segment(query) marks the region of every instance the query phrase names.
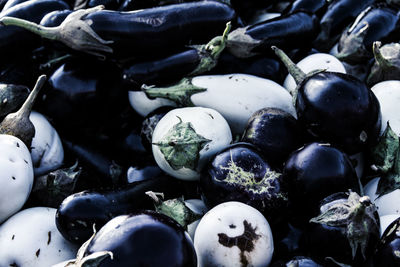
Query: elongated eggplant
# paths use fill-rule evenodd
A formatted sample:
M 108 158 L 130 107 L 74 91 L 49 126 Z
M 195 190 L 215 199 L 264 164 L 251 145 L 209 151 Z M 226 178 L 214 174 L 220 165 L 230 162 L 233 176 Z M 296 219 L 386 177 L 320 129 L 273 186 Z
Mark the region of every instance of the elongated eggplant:
M 393 8 L 386 4 L 382 3 L 370 6 L 362 12 L 359 15 L 349 29 L 344 31 L 341 36 L 338 45 L 338 53 L 336 57 L 343 61 L 352 64 L 358 64 L 370 59 L 373 56 L 372 51 L 372 45 L 374 41 L 382 41 L 383 43 L 395 41 L 398 41 L 400 37 L 399 31 L 400 27 L 400 15 L 397 9 Z
M 239 73 L 248 74 L 272 80 L 278 83 L 281 83 L 284 77 L 284 73 L 285 71 L 279 61 L 271 57 L 264 56 L 262 55 L 249 58 L 239 58 L 234 56 L 226 50 L 224 50 L 219 57 L 217 65 L 207 74 L 224 74 Z
M 0 53 L 3 62 L 13 60 L 15 56 L 24 55 L 40 44 L 40 38 L 21 28 L 17 27 L 4 27 L 0 27 Z M 0 17 L 4 17 L 9 16 L 22 19 L 33 22 L 39 23 L 43 16 L 52 11 L 59 10 L 68 9 L 69 7 L 63 0 L 30 0 L 23 3 L 19 4 L 0 13 Z
M 102 10 L 102 5 L 91 9 L 78 10 L 69 15 L 60 26 L 47 28 L 21 20 L 13 18 L 2 18 L 2 23 L 6 25 L 18 25 L 34 32 L 45 38 L 61 41 L 72 49 L 104 57 L 112 53 L 115 58 L 144 57 L 163 55 L 168 52 L 177 51 L 186 45 L 204 43 L 221 33 L 228 21 L 234 22 L 236 16 L 234 10 L 227 5 L 212 1 L 203 1 L 199 2 L 186 3 L 148 9 L 135 12 L 121 12 L 106 10 Z
M 270 49 L 271 45 L 281 46 L 287 49 L 294 48 L 304 48 L 311 47 L 311 43 L 318 32 L 318 20 L 316 16 L 301 11 L 281 16 L 253 25 L 239 28 L 231 32 L 228 36 L 227 47 L 231 53 L 238 57 L 250 57 L 262 53 L 270 54 L 271 50 Z M 303 40 L 299 43 L 299 39 Z
M 379 136 L 381 124 L 381 116 L 379 103 L 376 97 L 363 82 L 350 75 L 336 72 L 322 71 L 311 72 L 307 75 L 300 70 L 280 49 L 273 47 L 273 49 L 282 60 L 288 68 L 290 73 L 295 79 L 298 86 L 293 94 L 295 102 L 297 117 L 300 122 L 312 136 L 323 142 L 328 142 L 350 154 L 354 154 L 360 152 L 369 146 L 377 142 Z
M 333 0 L 329 5 L 327 10 L 321 19 L 320 23 L 321 29 L 319 34 L 314 43 L 314 47 L 320 51 L 325 52 L 329 51 L 338 39 L 343 31 L 359 14 L 363 10 L 374 2 L 374 0 L 366 0 L 362 1 L 356 0 Z
M 291 2 L 291 3 L 283 12 L 283 14 L 288 14 L 297 11 L 303 11 L 320 15 L 320 14 L 324 12 L 328 4 L 328 2 L 324 0 L 298 0 Z
M 217 63 L 219 56 L 225 47 L 226 39 L 231 27 L 229 22 L 222 36 L 215 37 L 211 41 L 204 45 L 194 46 L 190 49 L 159 60 L 147 62 L 137 63 L 130 66 L 124 70 L 122 76 L 124 81 L 132 86 L 130 90 L 135 89 L 135 85 L 140 91 L 140 87 L 144 84 L 154 84 L 161 85 L 179 81 L 181 78 L 188 76 L 198 75 L 212 69 Z
M 57 228 L 66 239 L 76 243 L 82 243 L 87 240 L 93 233 L 93 223 L 98 229 L 113 218 L 119 215 L 126 214 L 143 209 L 153 209 L 153 200 L 144 193 L 148 191 L 159 192 L 163 192 L 167 199 L 177 197 L 183 192 L 180 182 L 173 178 L 162 174 L 163 175 L 133 183 L 127 187 L 114 190 L 90 191 L 84 191 L 71 195 L 65 199 L 57 210 L 56 219 Z

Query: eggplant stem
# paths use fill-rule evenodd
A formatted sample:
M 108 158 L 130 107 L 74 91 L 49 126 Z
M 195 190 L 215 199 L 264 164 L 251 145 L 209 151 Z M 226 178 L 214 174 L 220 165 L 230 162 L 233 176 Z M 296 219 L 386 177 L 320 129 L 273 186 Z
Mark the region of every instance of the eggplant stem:
M 22 116 L 29 117 L 30 114 L 38 94 L 45 83 L 47 78 L 46 75 L 41 75 L 38 79 L 34 87 L 26 100 L 19 110 L 18 113 L 20 113 Z
M 307 75 L 280 49 L 275 46 L 272 46 L 271 48 L 286 67 L 288 70 L 288 71 L 293 77 L 297 85 L 298 85 L 305 79 Z
M 162 199 L 164 199 L 164 194 L 159 192 L 148 191 L 144 193 L 151 198 L 155 203 L 156 205 L 160 205 L 162 202 L 161 198 Z M 160 195 L 161 199 L 159 197 Z
M 59 27 L 46 27 L 39 24 L 22 19 L 18 18 L 5 16 L 6 17 L 4 17 L 0 19 L 0 23 L 1 25 L 10 26 L 15 26 L 20 27 L 36 34 L 44 38 L 52 40 L 57 40 L 59 37 Z
M 379 41 L 375 41 L 373 44 L 373 52 L 375 60 L 379 66 L 383 69 L 389 68 L 390 67 L 390 63 L 387 60 L 382 54 L 380 50 L 381 44 L 381 42 Z

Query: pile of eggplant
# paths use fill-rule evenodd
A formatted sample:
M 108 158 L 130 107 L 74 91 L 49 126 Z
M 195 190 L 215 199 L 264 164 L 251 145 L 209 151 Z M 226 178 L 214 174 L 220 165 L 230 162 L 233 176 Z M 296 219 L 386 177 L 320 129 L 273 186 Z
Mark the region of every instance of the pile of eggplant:
M 243 266 L 272 267 L 289 266 L 340 266 L 367 267 L 400 265 L 400 48 L 400 1 L 396 0 L 131 0 L 0 0 L 0 266 L 20 267 L 113 266 L 180 266 L 184 267 Z

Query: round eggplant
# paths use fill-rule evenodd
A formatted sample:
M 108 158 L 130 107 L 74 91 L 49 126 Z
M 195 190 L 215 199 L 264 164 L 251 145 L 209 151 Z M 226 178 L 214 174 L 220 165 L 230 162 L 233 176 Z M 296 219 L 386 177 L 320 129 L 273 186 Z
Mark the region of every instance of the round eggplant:
M 241 141 L 253 144 L 267 160 L 269 162 L 279 167 L 286 160 L 290 153 L 300 147 L 303 143 L 303 130 L 295 118 L 290 114 L 282 110 L 275 108 L 264 108 L 253 114 L 248 123 L 245 131 L 241 139 Z
M 311 219 L 303 236 L 307 250 L 311 256 L 323 261 L 329 259 L 337 263 L 345 264 L 349 264 L 353 266 L 365 266 L 366 262 L 372 255 L 380 239 L 380 233 L 379 216 L 375 207 L 371 202 L 369 197 L 361 197 L 355 192 L 337 193 L 326 198 L 321 202 L 319 215 Z M 388 266 L 386 265 L 374 265 L 377 266 Z
M 111 252 L 113 256 L 104 258 L 96 267 L 123 267 L 140 266 L 157 267 L 161 266 L 170 267 L 197 267 L 196 253 L 192 242 L 189 236 L 177 222 L 165 215 L 151 211 L 142 211 L 142 212 L 129 215 L 122 215 L 113 219 L 103 226 L 100 230 L 88 244 L 85 251 L 84 256 L 89 256 L 99 252 Z
M 208 207 L 213 207 L 223 202 L 232 201 L 238 201 L 254 207 L 264 214 L 271 223 L 275 224 L 275 221 L 279 221 L 284 217 L 285 209 L 287 206 L 287 193 L 281 186 L 281 174 L 271 167 L 252 145 L 247 143 L 236 143 L 216 154 L 204 172 L 200 179 L 200 186 L 203 199 Z
M 316 211 L 319 202 L 325 197 L 334 193 L 351 189 L 356 192 L 360 192 L 360 188 L 357 175 L 353 166 L 348 156 L 338 149 L 327 144 L 318 143 L 314 142 L 306 145 L 300 149 L 291 154 L 285 164 L 283 171 L 283 181 L 288 188 L 288 195 L 294 214 L 293 218 L 297 218 L 293 222 L 301 223 L 309 219 L 312 214 Z
M 368 146 L 377 142 L 379 136 L 381 125 L 381 116 L 379 103 L 373 92 L 362 82 L 353 76 L 337 72 L 321 71 L 312 72 L 307 75 L 290 60 L 280 49 L 273 47 L 273 49 L 286 65 L 294 78 L 298 86 L 293 94 L 294 95 L 297 117 L 299 121 L 311 135 L 323 142 L 328 142 L 350 154 L 354 154 L 362 151 Z

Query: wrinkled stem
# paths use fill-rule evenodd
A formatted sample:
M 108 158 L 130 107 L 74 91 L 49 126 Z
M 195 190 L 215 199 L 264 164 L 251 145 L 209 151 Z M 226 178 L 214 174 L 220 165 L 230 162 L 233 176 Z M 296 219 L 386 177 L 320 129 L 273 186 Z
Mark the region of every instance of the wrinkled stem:
M 301 83 L 306 77 L 306 75 L 290 58 L 280 49 L 275 46 L 271 46 L 272 49 L 279 58 L 284 64 L 288 70 L 288 71 L 293 77 L 296 82 L 297 85 Z
M 41 89 L 46 81 L 46 75 L 41 75 L 38 79 L 33 89 L 24 103 L 18 112 L 19 113 L 23 116 L 28 117 L 29 117 L 30 114 L 36 99 Z
M 17 26 L 36 34 L 44 38 L 52 40 L 57 40 L 59 37 L 59 27 L 45 27 L 39 24 L 22 19 L 13 17 L 7 17 L 7 16 L 0 19 L 0 24 L 7 26 Z
M 382 54 L 380 50 L 381 44 L 381 42 L 377 41 L 376 40 L 373 44 L 373 52 L 375 60 L 379 66 L 383 69 L 389 68 L 390 67 L 390 63 L 388 61 Z

